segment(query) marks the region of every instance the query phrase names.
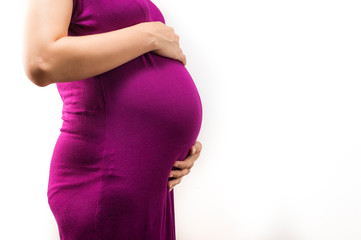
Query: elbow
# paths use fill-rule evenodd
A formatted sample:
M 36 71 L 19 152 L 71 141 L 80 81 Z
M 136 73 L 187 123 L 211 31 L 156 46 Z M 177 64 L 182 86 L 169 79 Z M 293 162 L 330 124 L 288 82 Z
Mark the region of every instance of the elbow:
M 49 68 L 45 62 L 41 60 L 34 61 L 34 60 L 28 62 L 24 64 L 25 73 L 29 80 L 37 86 L 42 87 L 48 86 L 52 82 L 50 81 L 49 80 L 49 72 L 50 72 Z

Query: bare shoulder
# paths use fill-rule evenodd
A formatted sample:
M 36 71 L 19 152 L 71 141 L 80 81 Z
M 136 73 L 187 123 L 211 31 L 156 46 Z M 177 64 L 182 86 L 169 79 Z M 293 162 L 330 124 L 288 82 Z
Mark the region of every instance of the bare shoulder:
M 45 54 L 47 47 L 53 42 L 60 38 L 67 36 L 68 29 L 71 19 L 73 7 L 73 0 L 27 0 L 25 21 L 23 25 L 24 26 L 23 51 L 23 64 L 27 75 L 30 79 L 33 78 L 33 73 L 37 73 L 38 65 L 42 62 L 42 58 Z

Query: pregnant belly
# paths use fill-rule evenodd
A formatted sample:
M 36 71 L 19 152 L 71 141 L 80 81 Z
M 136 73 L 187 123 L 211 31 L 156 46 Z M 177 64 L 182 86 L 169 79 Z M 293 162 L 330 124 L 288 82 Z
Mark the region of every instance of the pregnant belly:
M 202 106 L 200 97 L 194 82 L 191 76 L 183 64 L 179 61 L 148 52 L 112 70 L 99 75 L 103 83 L 108 125 L 114 127 L 113 134 L 117 135 L 119 139 L 124 139 L 129 142 L 130 141 L 139 142 L 141 138 L 146 142 L 161 145 L 167 144 L 174 147 L 177 146 L 190 147 L 196 140 L 200 130 L 202 118 Z M 125 133 L 127 133 L 128 138 L 125 138 Z

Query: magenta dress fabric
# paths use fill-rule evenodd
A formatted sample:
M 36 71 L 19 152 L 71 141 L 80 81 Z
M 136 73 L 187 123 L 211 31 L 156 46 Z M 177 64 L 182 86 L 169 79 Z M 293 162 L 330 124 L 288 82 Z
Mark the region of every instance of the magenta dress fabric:
M 148 52 L 122 65 L 96 76 L 71 82 L 55 83 L 63 102 L 62 123 L 59 136 L 55 145 L 50 165 L 47 196 L 49 205 L 58 225 L 60 239 L 67 240 L 172 240 L 176 239 L 175 228 L 174 188 L 170 193 L 167 186 L 169 175 L 175 160 L 185 160 L 200 131 L 202 119 L 202 106 L 200 97 L 192 77 L 180 61 Z M 149 0 L 74 0 L 73 10 L 68 36 L 77 36 L 101 33 L 127 27 L 141 22 L 158 21 L 165 23 L 163 15 L 154 3 Z

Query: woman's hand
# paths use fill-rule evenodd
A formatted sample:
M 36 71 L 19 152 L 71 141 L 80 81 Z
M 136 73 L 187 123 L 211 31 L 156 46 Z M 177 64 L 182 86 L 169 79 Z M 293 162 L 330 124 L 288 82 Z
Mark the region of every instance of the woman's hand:
M 195 141 L 197 142 L 191 147 L 190 154 L 185 160 L 179 161 L 175 161 L 175 162 L 174 166 L 180 170 L 171 170 L 169 177 L 170 179 L 168 182 L 169 192 L 173 189 L 175 185 L 179 184 L 181 181 L 183 176 L 187 175 L 190 171 L 191 168 L 193 167 L 194 163 L 198 158 L 202 149 L 202 145 L 199 141 Z
M 186 57 L 179 45 L 179 35 L 175 33 L 174 28 L 167 25 L 162 22 L 158 21 L 149 22 L 143 23 L 151 33 L 155 40 L 155 48 L 151 52 L 155 53 L 162 56 L 178 60 L 184 64 L 182 65 L 186 65 Z

